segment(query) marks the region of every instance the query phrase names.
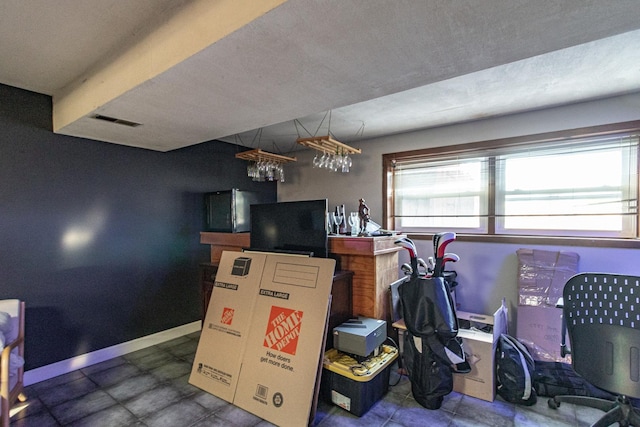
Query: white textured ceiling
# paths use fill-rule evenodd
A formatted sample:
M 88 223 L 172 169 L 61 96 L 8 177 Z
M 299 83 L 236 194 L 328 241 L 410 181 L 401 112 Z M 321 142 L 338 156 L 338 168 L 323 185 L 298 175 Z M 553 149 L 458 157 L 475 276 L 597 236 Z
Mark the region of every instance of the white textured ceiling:
M 593 1 L 460 0 L 456 1 L 426 0 L 288 0 L 168 67 L 152 73 L 125 90 L 114 89 L 98 101 L 77 107 L 78 115 L 55 131 L 65 134 L 162 151 L 166 151 L 214 139 L 285 153 L 301 148 L 293 142 L 298 137 L 330 132 L 342 141 L 352 143 L 369 138 L 505 114 L 640 91 L 640 5 L 637 0 Z M 231 14 L 223 5 L 233 4 L 234 16 L 257 1 L 164 0 L 124 2 L 117 0 L 8 1 L 0 2 L 0 82 L 53 96 L 54 104 L 76 91 L 91 99 L 93 90 L 116 87 L 123 75 L 101 72 L 137 52 L 134 48 L 149 44 L 150 62 L 157 61 L 164 46 L 152 46 L 153 36 L 168 28 L 177 36 L 199 38 L 201 34 L 230 22 Z M 198 11 L 197 16 L 208 16 L 208 22 L 170 27 L 185 10 Z M 96 113 L 143 124 L 134 128 L 94 120 Z M 173 35 L 159 39 L 167 45 Z

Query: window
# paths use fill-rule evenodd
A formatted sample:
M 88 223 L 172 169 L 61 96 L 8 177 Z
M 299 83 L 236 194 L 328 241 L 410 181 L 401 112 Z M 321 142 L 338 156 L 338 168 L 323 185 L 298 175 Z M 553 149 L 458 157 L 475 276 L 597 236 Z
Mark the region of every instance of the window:
M 384 161 L 387 179 L 385 185 L 389 198 L 385 215 L 388 228 L 414 233 L 431 233 L 445 229 L 462 233 L 489 235 L 637 238 L 638 160 L 638 133 L 640 122 L 632 122 L 635 128 L 629 129 L 630 123 L 526 137 L 384 155 Z
M 426 163 L 420 162 L 413 164 L 396 164 L 394 180 L 395 208 L 397 222 L 403 230 L 411 230 L 453 228 L 479 232 L 486 231 L 487 182 L 486 159 L 475 159 L 434 160 Z

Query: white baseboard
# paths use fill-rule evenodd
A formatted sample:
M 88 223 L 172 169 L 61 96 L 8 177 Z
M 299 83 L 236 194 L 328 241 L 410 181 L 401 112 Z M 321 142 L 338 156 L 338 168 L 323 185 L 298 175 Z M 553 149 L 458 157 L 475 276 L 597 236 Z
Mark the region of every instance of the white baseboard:
M 98 363 L 117 357 L 148 347 L 162 343 L 197 331 L 201 330 L 201 321 L 194 322 L 150 335 L 78 356 L 48 365 L 30 370 L 24 372 L 24 385 L 27 386 Z

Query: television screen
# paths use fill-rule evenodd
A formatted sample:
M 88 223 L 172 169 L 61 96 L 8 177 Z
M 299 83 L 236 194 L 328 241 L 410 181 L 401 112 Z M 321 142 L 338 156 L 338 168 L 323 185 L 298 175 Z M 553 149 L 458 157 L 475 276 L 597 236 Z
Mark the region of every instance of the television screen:
M 318 200 L 257 204 L 250 207 L 250 218 L 251 224 L 250 245 L 252 250 L 260 250 L 296 253 L 312 253 L 312 256 L 324 258 L 328 257 L 328 234 L 326 217 L 328 208 L 328 199 Z

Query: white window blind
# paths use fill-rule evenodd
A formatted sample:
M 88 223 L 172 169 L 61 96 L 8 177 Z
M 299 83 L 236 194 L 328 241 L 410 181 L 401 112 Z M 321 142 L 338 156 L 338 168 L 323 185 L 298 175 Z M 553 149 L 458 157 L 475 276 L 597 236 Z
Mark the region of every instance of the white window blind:
M 424 229 L 452 229 L 479 232 L 486 231 L 487 223 L 487 158 L 472 158 L 470 159 L 456 159 L 400 164 L 394 169 L 396 226 L 406 231 L 414 231 Z
M 464 150 L 464 155 L 448 153 L 394 158 L 390 181 L 393 198 L 393 219 L 395 228 L 408 232 L 432 232 L 446 230 L 471 233 L 490 234 L 631 238 L 637 237 L 638 159 L 638 134 L 561 139 L 551 142 L 531 142 L 472 150 Z
M 637 203 L 637 152 L 638 138 L 617 138 L 610 139 L 581 140 L 563 144 L 557 144 L 551 148 L 533 148 L 523 152 L 501 155 L 496 157 L 496 233 L 623 237 L 632 237 L 636 235 L 635 222 Z

